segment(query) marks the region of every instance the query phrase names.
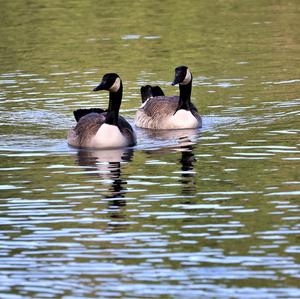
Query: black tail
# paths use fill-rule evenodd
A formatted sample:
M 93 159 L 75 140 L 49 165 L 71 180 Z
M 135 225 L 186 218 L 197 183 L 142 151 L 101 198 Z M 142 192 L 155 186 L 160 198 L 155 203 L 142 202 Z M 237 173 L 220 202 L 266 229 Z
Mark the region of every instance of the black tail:
M 142 86 L 140 90 L 141 94 L 142 102 L 143 103 L 148 99 L 153 96 L 152 93 L 152 89 L 150 85 L 145 85 L 147 86 Z
M 148 99 L 151 97 L 162 96 L 164 96 L 164 92 L 162 90 L 159 86 L 155 86 L 145 85 L 147 86 L 142 86 L 140 90 L 141 92 L 142 103 L 143 103 Z
M 73 112 L 75 118 L 77 122 L 81 119 L 80 118 L 90 113 L 98 113 L 100 114 L 106 111 L 100 108 L 91 108 L 89 109 L 79 109 Z
M 158 96 L 163 96 L 165 95 L 161 88 L 158 86 L 152 86 L 152 93 L 153 97 Z

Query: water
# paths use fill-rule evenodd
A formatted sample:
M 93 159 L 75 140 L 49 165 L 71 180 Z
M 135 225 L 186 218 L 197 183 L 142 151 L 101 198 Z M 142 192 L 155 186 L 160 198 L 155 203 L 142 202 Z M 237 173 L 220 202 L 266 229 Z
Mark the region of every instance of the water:
M 300 298 L 299 271 L 300 126 L 299 71 L 300 29 L 298 1 L 275 2 L 271 1 L 190 1 L 184 4 L 180 1 L 101 2 L 63 1 L 0 1 L 2 16 L 0 23 L 0 104 L 0 298 L 272 298 Z M 74 123 L 72 110 L 84 107 L 106 107 L 108 94 L 91 92 L 105 72 L 114 71 L 121 75 L 124 85 L 124 97 L 121 112 L 131 123 L 139 103 L 139 89 L 142 84 L 160 84 L 168 95 L 178 92 L 170 84 L 175 66 L 188 64 L 194 76 L 192 99 L 203 115 L 203 129 L 171 132 L 159 132 L 137 129 L 138 145 L 131 149 L 108 151 L 75 150 L 66 144 L 66 132 Z

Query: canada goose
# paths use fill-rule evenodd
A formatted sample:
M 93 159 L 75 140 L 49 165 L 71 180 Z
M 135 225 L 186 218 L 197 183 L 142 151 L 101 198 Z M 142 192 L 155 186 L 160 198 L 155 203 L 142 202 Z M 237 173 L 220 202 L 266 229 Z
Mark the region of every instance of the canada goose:
M 76 126 L 70 130 L 67 138 L 69 145 L 76 147 L 105 149 L 110 148 L 117 148 L 136 145 L 136 136 L 130 124 L 121 116 L 119 116 L 119 109 L 121 104 L 123 87 L 121 79 L 116 73 L 106 73 L 103 77 L 99 85 L 93 89 L 94 91 L 105 90 L 109 91 L 109 105 L 107 110 L 105 111 L 99 108 L 85 109 L 81 109 L 74 111 L 74 115 L 77 122 Z
M 172 85 L 179 84 L 180 96 L 172 96 L 156 95 L 156 87 L 154 88 L 145 86 L 141 88 L 142 100 L 142 105 L 138 110 L 135 117 L 135 124 L 137 127 L 153 129 L 183 129 L 198 128 L 202 126 L 202 121 L 196 107 L 192 103 L 190 97 L 191 97 L 192 81 L 192 74 L 186 66 L 180 66 L 175 69 L 175 77 Z

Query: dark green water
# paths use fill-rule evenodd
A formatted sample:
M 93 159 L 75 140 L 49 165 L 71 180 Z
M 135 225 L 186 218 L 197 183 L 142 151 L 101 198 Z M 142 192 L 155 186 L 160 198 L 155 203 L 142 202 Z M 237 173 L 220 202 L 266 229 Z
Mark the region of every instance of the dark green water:
M 6 1 L 0 0 L 0 230 L 0 298 L 81 298 L 299 298 L 300 170 L 300 1 L 237 1 L 69 1 Z M 84 152 L 69 148 L 66 142 L 67 131 L 75 122 L 72 115 L 74 109 L 88 107 L 107 107 L 108 93 L 92 93 L 92 89 L 106 72 L 116 72 L 123 78 L 124 96 L 121 113 L 132 122 L 140 103 L 139 89 L 142 84 L 159 84 L 169 95 L 179 91 L 170 85 L 175 67 L 183 64 L 188 65 L 194 76 L 192 99 L 203 116 L 203 128 L 199 130 L 158 133 L 137 129 L 138 145 L 131 150 L 97 151 Z

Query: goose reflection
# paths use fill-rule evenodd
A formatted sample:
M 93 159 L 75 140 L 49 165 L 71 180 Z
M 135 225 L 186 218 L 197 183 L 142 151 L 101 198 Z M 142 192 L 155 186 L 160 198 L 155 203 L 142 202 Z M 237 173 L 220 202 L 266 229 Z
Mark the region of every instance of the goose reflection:
M 187 146 L 183 147 L 180 149 L 181 153 L 181 157 L 179 161 L 181 165 L 181 177 L 179 181 L 182 185 L 182 194 L 188 196 L 193 195 L 195 190 L 196 190 L 196 184 L 195 177 L 196 173 L 194 170 L 194 163 L 197 161 L 193 152 L 193 148 L 192 144 Z
M 127 148 L 125 149 L 97 150 L 78 150 L 77 155 L 77 163 L 81 166 L 86 167 L 87 175 L 91 175 L 100 177 L 105 182 L 110 183 L 110 186 L 108 190 L 108 194 L 105 194 L 104 198 L 109 200 L 109 209 L 116 209 L 127 204 L 124 198 L 126 191 L 125 185 L 127 184 L 126 180 L 122 179 L 122 175 L 121 170 L 123 164 L 128 162 L 132 160 L 134 152 L 133 149 Z M 120 217 L 112 214 L 111 217 L 113 218 Z
M 180 170 L 174 172 L 176 173 L 180 173 L 180 178 L 177 180 L 181 183 L 182 189 L 181 191 L 183 196 L 193 196 L 195 192 L 196 188 L 196 172 L 194 169 L 194 165 L 196 161 L 196 158 L 193 152 L 195 145 L 200 137 L 200 132 L 196 129 L 187 129 L 183 130 L 171 130 L 173 131 L 165 130 L 144 130 L 147 136 L 152 144 L 165 145 L 164 147 L 158 148 L 150 149 L 146 151 L 149 155 L 160 155 L 172 153 L 179 153 L 181 154 L 178 160 L 180 166 Z

